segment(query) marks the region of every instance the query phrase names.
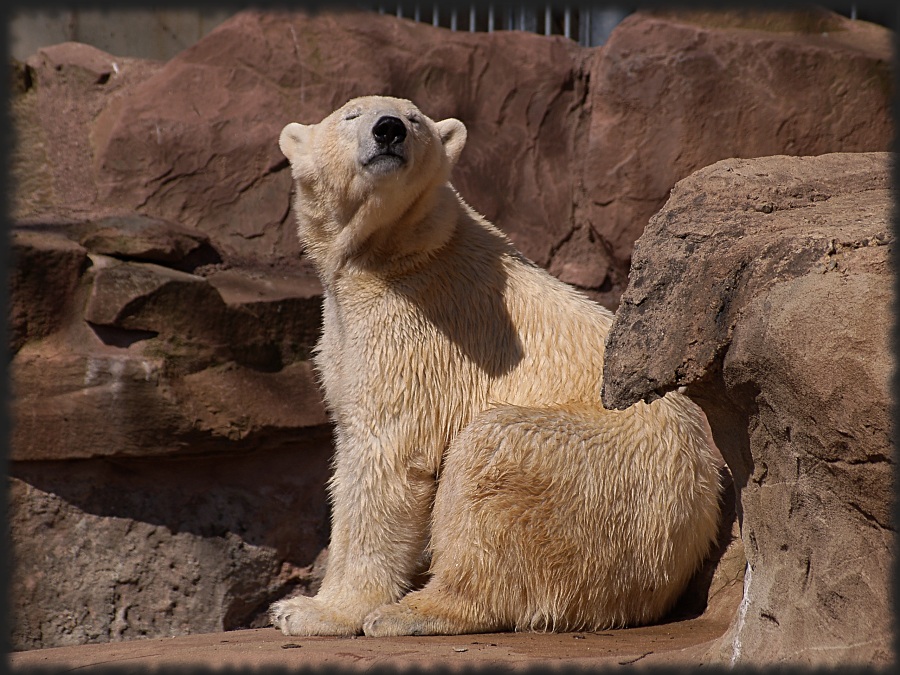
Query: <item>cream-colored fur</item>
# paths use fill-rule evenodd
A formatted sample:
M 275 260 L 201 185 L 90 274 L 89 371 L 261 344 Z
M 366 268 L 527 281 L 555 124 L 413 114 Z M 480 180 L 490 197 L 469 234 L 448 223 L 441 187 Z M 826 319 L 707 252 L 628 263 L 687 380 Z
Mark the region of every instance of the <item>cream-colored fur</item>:
M 520 255 L 503 234 L 464 203 L 447 180 L 466 139 L 465 127 L 455 119 L 434 123 L 408 101 L 381 97 L 354 99 L 316 125 L 288 124 L 279 139 L 295 178 L 299 235 L 325 287 L 324 325 L 315 360 L 336 426 L 336 454 L 331 482 L 332 534 L 327 571 L 318 596 L 282 600 L 271 607 L 271 621 L 287 635 L 379 635 L 459 633 L 518 629 L 589 631 L 658 620 L 672 605 L 709 550 L 719 518 L 718 471 L 705 419 L 698 407 L 678 393 L 622 411 L 605 411 L 600 403 L 604 342 L 613 316 Z M 402 120 L 407 138 L 396 147 L 403 158 L 384 156 L 372 130 L 385 115 Z M 430 552 L 431 578 L 421 590 L 409 592 L 410 581 Z

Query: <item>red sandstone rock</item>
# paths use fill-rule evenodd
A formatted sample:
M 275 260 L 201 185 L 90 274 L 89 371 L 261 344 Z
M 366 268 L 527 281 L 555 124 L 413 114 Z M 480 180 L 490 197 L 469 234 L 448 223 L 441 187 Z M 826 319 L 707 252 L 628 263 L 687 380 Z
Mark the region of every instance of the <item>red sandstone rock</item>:
M 208 236 L 174 222 L 133 214 L 122 216 L 111 216 L 91 223 L 79 242 L 91 252 L 148 262 L 157 262 L 186 271 L 191 271 L 201 265 L 221 262 L 221 258 L 210 244 Z
M 11 307 L 9 317 L 11 350 L 14 355 L 28 340 L 38 340 L 51 334 L 60 328 L 67 314 L 77 311 L 73 304 L 75 290 L 82 273 L 89 263 L 85 249 L 63 236 L 37 231 L 18 231 L 11 234 L 11 267 L 9 281 Z
M 315 555 L 327 542 L 327 512 L 324 488 L 330 454 L 328 428 L 317 426 L 314 433 L 285 438 L 253 453 L 218 453 L 194 458 L 129 458 L 71 461 L 13 461 L 10 468 L 10 533 L 17 563 L 11 571 L 12 644 L 16 650 L 203 632 L 266 625 L 266 611 L 271 600 L 296 587 L 314 591 L 318 572 L 312 566 Z
M 654 213 L 663 206 L 674 183 L 695 171 L 724 158 L 890 150 L 893 128 L 890 113 L 890 31 L 823 11 L 806 14 L 663 12 L 647 15 L 635 14 L 625 19 L 591 60 L 590 83 L 591 118 L 584 142 L 589 149 L 581 172 L 581 189 L 577 196 L 580 217 L 602 232 L 616 262 L 630 261 L 633 243 Z
M 102 110 L 114 104 L 136 84 L 149 76 L 161 66 L 158 62 L 114 56 L 89 46 L 76 43 L 65 43 L 42 49 L 15 68 L 17 94 L 11 103 L 17 139 L 11 155 L 11 167 L 16 185 L 11 206 L 12 215 L 17 221 L 76 222 L 122 213 L 113 206 L 99 199 L 93 167 L 95 147 L 93 137 L 97 132 L 96 119 Z
M 353 96 L 376 92 L 414 99 L 435 119 L 457 115 L 469 125 L 469 142 L 454 180 L 461 192 L 483 213 L 506 227 L 532 257 L 546 265 L 552 249 L 570 228 L 575 168 L 563 165 L 574 155 L 584 83 L 579 66 L 587 53 L 569 40 L 518 33 L 460 34 L 369 13 L 304 15 L 243 12 L 164 66 L 156 75 L 135 87 L 121 105 L 107 109 L 96 124 L 106 130 L 97 143 L 98 180 L 107 199 L 187 223 L 207 232 L 230 253 L 278 259 L 295 257 L 299 252 L 292 213 L 288 213 L 291 180 L 276 141 L 286 121 L 316 122 Z M 431 45 L 417 66 L 409 61 L 424 43 Z
M 890 139 L 889 36 L 887 30 L 827 13 L 782 16 L 765 22 L 756 15 L 676 14 L 635 14 L 620 24 L 605 47 L 585 50 L 566 40 L 513 32 L 486 34 L 456 33 L 369 13 L 305 15 L 248 12 L 238 15 L 131 90 L 121 105 L 108 107 L 96 122 L 97 178 L 106 199 L 199 227 L 230 251 L 276 258 L 296 256 L 298 250 L 288 209 L 289 171 L 274 142 L 284 121 L 315 122 L 353 95 L 384 93 L 413 99 L 434 119 L 456 115 L 469 126 L 469 141 L 453 178 L 458 189 L 474 206 L 507 231 L 528 256 L 614 306 L 624 285 L 633 242 L 679 178 L 725 157 L 888 149 Z M 431 45 L 418 64 L 410 61 L 423 44 Z
M 13 579 L 14 645 L 18 649 L 265 624 L 268 602 L 292 589 L 314 590 L 318 573 L 310 566 L 328 538 L 324 490 L 331 433 L 308 359 L 318 329 L 321 288 L 307 276 L 212 266 L 203 277 L 157 265 L 92 253 L 60 233 L 117 256 L 162 258 L 181 266 L 204 243 L 178 228 L 134 228 L 134 221 L 118 218 L 97 224 L 89 222 L 13 230 L 13 314 L 15 356 L 10 366 L 13 385 L 11 451 L 11 529 L 16 565 Z

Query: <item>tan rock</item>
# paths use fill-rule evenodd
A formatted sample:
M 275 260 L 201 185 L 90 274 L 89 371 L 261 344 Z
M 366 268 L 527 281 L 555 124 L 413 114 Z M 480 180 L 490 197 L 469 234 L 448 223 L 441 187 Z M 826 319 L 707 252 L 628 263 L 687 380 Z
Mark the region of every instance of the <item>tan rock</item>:
M 891 227 L 890 157 L 885 152 L 721 161 L 678 183 L 664 209 L 654 216 L 636 247 L 630 285 L 623 296 L 608 343 L 603 401 L 618 408 L 682 385 L 705 408 L 720 449 L 734 475 L 744 551 L 748 563 L 741 606 L 728 633 L 707 652 L 708 660 L 727 663 L 884 664 L 893 659 L 890 584 L 895 527 L 890 515 L 894 458 L 890 421 L 892 357 L 889 342 L 893 275 L 888 262 L 894 239 Z

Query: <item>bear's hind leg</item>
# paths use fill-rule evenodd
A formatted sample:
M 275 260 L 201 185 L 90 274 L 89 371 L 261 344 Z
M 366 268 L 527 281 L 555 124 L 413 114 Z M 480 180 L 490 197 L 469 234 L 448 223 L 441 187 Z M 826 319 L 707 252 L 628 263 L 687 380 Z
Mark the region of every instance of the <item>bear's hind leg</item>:
M 517 456 L 532 440 L 522 435 L 521 418 L 526 409 L 506 407 L 483 413 L 461 432 L 448 449 L 435 497 L 432 534 L 432 578 L 421 590 L 410 593 L 398 602 L 381 606 L 366 617 L 362 630 L 369 636 L 461 634 L 510 630 L 516 627 L 516 613 L 527 605 L 521 570 L 515 567 L 521 555 L 506 546 L 506 537 L 523 529 L 522 514 L 536 507 L 548 485 L 540 487 L 528 469 L 522 474 Z
M 408 635 L 452 635 L 507 630 L 513 627 L 502 625 L 477 611 L 472 611 L 475 607 L 465 599 L 460 597 L 453 597 L 453 593 L 446 588 L 429 588 L 430 583 L 421 590 L 410 593 L 397 603 L 383 605 L 368 615 L 363 623 L 363 631 L 366 636 L 375 637 L 382 637 Z
M 708 550 L 718 523 L 718 470 L 699 424 L 699 409 L 679 399 L 622 411 L 570 407 L 541 409 L 506 406 L 484 412 L 460 433 L 448 449 L 435 497 L 432 527 L 432 577 L 427 585 L 396 603 L 379 607 L 366 617 L 363 628 L 367 635 L 456 634 L 510 630 L 594 630 L 641 624 L 658 619 L 673 603 Z

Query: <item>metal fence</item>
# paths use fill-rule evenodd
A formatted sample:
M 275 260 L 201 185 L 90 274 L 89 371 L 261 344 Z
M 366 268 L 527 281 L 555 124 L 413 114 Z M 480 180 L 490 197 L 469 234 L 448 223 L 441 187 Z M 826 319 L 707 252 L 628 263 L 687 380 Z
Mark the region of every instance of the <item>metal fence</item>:
M 455 31 L 490 32 L 497 30 L 521 30 L 546 35 L 560 35 L 577 41 L 584 46 L 595 46 L 604 44 L 615 26 L 628 14 L 628 10 L 612 7 L 567 7 L 547 6 L 542 10 L 538 7 L 525 7 L 505 6 L 497 9 L 492 5 L 471 5 L 466 9 L 453 8 L 441 10 L 438 3 L 428 5 L 395 3 L 384 3 L 375 7 L 379 13 L 387 13 L 419 22 L 429 23 Z

